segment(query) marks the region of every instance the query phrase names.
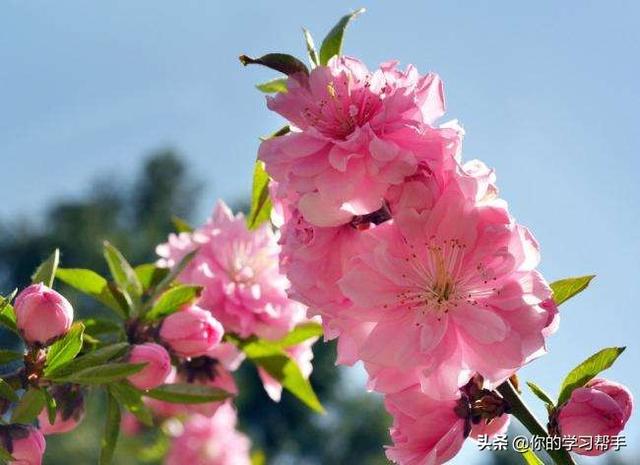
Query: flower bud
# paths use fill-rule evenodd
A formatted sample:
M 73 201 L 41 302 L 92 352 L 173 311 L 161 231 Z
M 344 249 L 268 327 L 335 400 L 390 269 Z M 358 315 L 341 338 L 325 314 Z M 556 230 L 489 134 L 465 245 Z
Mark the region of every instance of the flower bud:
M 38 417 L 40 431 L 45 435 L 59 434 L 66 433 L 75 429 L 84 417 L 85 410 L 84 405 L 84 393 L 81 387 L 77 385 L 67 384 L 54 386 L 50 391 L 51 395 L 55 399 L 57 407 L 56 417 L 53 424 L 50 423 L 46 409 L 41 412 Z
M 615 382 L 601 378 L 595 378 L 589 382 L 584 386 L 603 392 L 611 397 L 622 409 L 624 416 L 624 422 L 626 423 L 630 417 L 633 409 L 633 397 L 630 391 L 624 386 Z
M 133 364 L 146 363 L 146 366 L 140 371 L 128 377 L 128 379 L 133 385 L 139 389 L 144 390 L 152 389 L 164 383 L 171 372 L 171 362 L 170 357 L 165 348 L 155 343 L 146 343 L 138 345 L 134 345 L 130 353 L 128 362 Z
M 605 437 L 617 436 L 623 429 L 632 409 L 632 399 L 628 390 L 621 385 L 604 380 L 600 379 L 592 381 L 583 387 L 574 390 L 567 402 L 560 407 L 557 416 L 557 423 L 560 436 L 589 436 L 594 438 L 594 444 L 577 445 L 573 450 L 576 454 L 591 456 L 601 455 L 609 449 L 609 440 L 604 440 L 596 448 L 595 441 L 596 436 Z
M 161 337 L 178 355 L 186 357 L 195 357 L 204 355 L 220 343 L 224 332 L 222 325 L 207 311 L 195 306 L 191 306 L 181 311 L 171 314 L 164 320 L 160 332 Z
M 45 439 L 43 435 L 39 430 L 32 426 L 12 425 L 9 430 L 3 433 L 3 441 L 6 448 L 11 454 L 14 460 L 10 461 L 8 465 L 41 465 L 46 445 Z
M 73 308 L 66 298 L 54 290 L 42 284 L 33 284 L 22 291 L 17 297 L 15 301 L 16 324 L 26 342 L 32 344 L 40 344 L 45 345 L 62 336 L 69 330 L 73 320 Z

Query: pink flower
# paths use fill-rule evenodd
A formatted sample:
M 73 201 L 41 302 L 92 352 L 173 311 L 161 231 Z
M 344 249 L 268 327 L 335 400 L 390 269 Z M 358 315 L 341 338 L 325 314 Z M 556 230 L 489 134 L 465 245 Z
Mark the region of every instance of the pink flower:
M 242 214 L 234 215 L 224 203 L 219 202 L 212 217 L 206 224 L 190 234 L 171 235 L 168 243 L 158 246 L 157 251 L 161 258 L 160 265 L 172 267 L 188 252 L 198 249 L 197 255 L 180 276 L 180 281 L 204 286 L 199 305 L 212 313 L 228 331 L 247 337 L 254 334 L 267 339 L 277 339 L 282 337 L 304 318 L 305 309 L 302 305 L 289 299 L 286 293 L 290 282 L 280 273 L 278 259 L 280 248 L 277 236 L 268 224 L 249 232 Z
M 387 448 L 386 455 L 392 461 L 400 465 L 440 465 L 450 460 L 458 453 L 467 437 L 476 438 L 484 433 L 489 437 L 505 432 L 509 422 L 509 416 L 499 409 L 495 411 L 487 410 L 480 412 L 471 409 L 479 403 L 479 399 L 489 396 L 495 401 L 488 405 L 500 404 L 500 397 L 487 391 L 475 389 L 470 385 L 458 393 L 453 399 L 435 399 L 422 392 L 419 385 L 415 385 L 402 391 L 385 396 L 385 406 L 393 418 L 393 424 L 390 430 L 393 445 Z
M 122 432 L 127 436 L 135 436 L 142 431 L 142 425 L 134 415 L 127 411 L 122 415 L 121 428 Z
M 60 434 L 69 432 L 73 430 L 78 426 L 79 422 L 80 421 L 72 416 L 64 419 L 61 412 L 57 412 L 54 424 L 50 424 L 46 410 L 44 410 L 38 415 L 39 428 L 43 435 L 47 435 Z
M 259 158 L 264 161 L 268 172 L 286 195 L 300 194 L 297 205 L 306 220 L 317 226 L 335 226 L 349 222 L 353 216 L 367 214 L 377 210 L 383 205 L 383 198 L 389 186 L 401 184 L 405 177 L 415 173 L 419 159 L 436 164 L 447 163 L 457 148 L 460 136 L 456 130 L 449 128 L 436 129 L 429 125 L 444 113 L 444 97 L 440 79 L 434 73 L 422 77 L 412 65 L 403 72 L 396 69 L 396 63 L 386 63 L 372 73 L 357 59 L 346 57 L 332 59 L 328 66 L 316 67 L 308 77 L 298 74 L 288 78 L 288 92 L 268 99 L 268 106 L 289 120 L 295 127 L 291 133 L 264 141 L 259 148 Z
M 146 363 L 146 366 L 140 371 L 128 377 L 129 382 L 139 389 L 144 390 L 152 389 L 164 383 L 171 371 L 171 361 L 168 352 L 161 346 L 155 343 L 144 343 L 146 344 L 134 345 L 132 348 L 129 357 L 129 363 L 135 364 Z
M 185 357 L 196 357 L 205 354 L 221 342 L 224 330 L 221 324 L 207 311 L 197 306 L 193 305 L 189 307 L 166 317 L 162 324 L 160 331 L 160 337 L 179 355 Z
M 33 427 L 19 427 L 13 426 L 10 435 L 11 441 L 9 451 L 14 459 L 8 465 L 41 465 L 46 445 L 45 439 L 42 433 L 37 429 Z
M 589 436 L 594 438 L 593 445 L 579 444 L 571 450 L 579 455 L 595 456 L 603 454 L 610 448 L 610 440 L 605 440 L 596 446 L 596 436 L 605 437 L 617 436 L 623 429 L 633 409 L 633 402 L 631 394 L 624 386 L 602 379 L 594 379 L 581 388 L 575 389 L 566 403 L 560 407 L 556 417 L 559 433 L 563 436 Z
M 165 463 L 167 465 L 250 465 L 250 441 L 246 436 L 235 429 L 237 421 L 236 413 L 231 405 L 225 403 L 212 418 L 196 415 L 192 416 L 185 422 L 183 433 L 173 439 Z
M 316 342 L 317 338 L 313 338 L 307 340 L 300 344 L 287 348 L 286 351 L 297 364 L 304 378 L 308 379 L 313 370 L 312 362 L 313 356 L 312 345 Z M 263 383 L 264 389 L 272 400 L 279 402 L 281 398 L 283 388 L 281 384 L 262 368 L 258 366 L 258 374 Z
M 69 329 L 73 321 L 73 308 L 66 298 L 54 290 L 49 288 L 43 284 L 33 284 L 22 291 L 15 300 L 16 325 L 27 343 L 47 344 L 64 335 Z
M 451 183 L 435 202 L 432 209 L 421 212 L 411 209 L 400 212 L 392 223 L 386 223 L 375 228 L 366 236 L 370 242 L 364 252 L 353 258 L 344 277 L 340 281 L 340 288 L 354 305 L 335 312 L 345 314 L 347 325 L 362 325 L 351 320 L 369 323 L 359 341 L 358 354 L 380 377 L 387 368 L 394 371 L 412 371 L 418 367 L 425 392 L 443 396 L 450 395 L 476 371 L 494 385 L 504 380 L 529 361 L 545 352 L 545 329 L 550 322 L 549 312 L 539 304 L 550 298 L 550 289 L 535 268 L 539 262 L 538 245 L 526 229 L 512 222 L 506 210 L 494 204 L 478 206 L 475 188 L 472 196 L 463 184 Z

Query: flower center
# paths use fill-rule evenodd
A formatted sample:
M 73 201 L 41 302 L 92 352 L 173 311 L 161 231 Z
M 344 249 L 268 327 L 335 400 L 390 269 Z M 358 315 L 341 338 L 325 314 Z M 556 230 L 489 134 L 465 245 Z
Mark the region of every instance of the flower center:
M 371 91 L 371 76 L 367 76 L 364 80 L 354 79 L 349 75 L 344 75 L 329 83 L 326 88 L 326 96 L 304 108 L 302 114 L 308 123 L 326 136 L 337 139 L 345 139 L 357 128 L 367 123 L 378 111 L 382 103 L 386 86 L 379 95 Z

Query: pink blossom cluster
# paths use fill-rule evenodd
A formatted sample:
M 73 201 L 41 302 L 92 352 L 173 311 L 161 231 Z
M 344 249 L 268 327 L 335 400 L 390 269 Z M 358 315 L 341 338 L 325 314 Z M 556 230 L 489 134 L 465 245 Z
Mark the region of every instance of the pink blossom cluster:
M 271 192 L 275 205 L 273 221 L 281 227 L 281 266 L 291 282 L 290 295 L 322 318 L 326 339 L 338 338 L 338 362 L 349 365 L 361 360 L 368 374 L 370 388 L 384 394 L 386 405 L 394 420 L 388 458 L 402 465 L 445 463 L 456 453 L 467 436 L 496 433 L 505 427 L 508 417 L 503 410 L 492 408 L 500 402 L 487 394 L 545 351 L 545 340 L 558 326 L 557 312 L 548 284 L 537 269 L 540 259 L 538 243 L 527 229 L 516 222 L 498 193 L 494 171 L 478 160 L 463 162 L 461 155 L 463 131 L 455 122 L 437 124 L 445 109 L 442 81 L 434 74 L 420 75 L 413 66 L 401 71 L 395 63 L 385 63 L 373 72 L 355 58 L 335 57 L 328 65 L 314 68 L 309 75 L 298 73 L 288 77 L 287 92 L 268 98 L 268 106 L 289 120 L 291 132 L 262 142 L 258 153 L 273 181 Z M 478 412 L 476 403 L 486 398 L 488 403 Z
M 154 343 L 140 344 L 130 357 L 130 362 L 141 362 L 147 357 L 147 366 L 129 380 L 141 389 L 153 388 L 161 378 L 163 383 L 187 383 L 218 388 L 232 394 L 239 393 L 233 374 L 245 357 L 234 345 L 221 341 L 225 332 L 241 338 L 256 337 L 268 340 L 279 340 L 301 323 L 307 321 L 305 306 L 291 299 L 288 294 L 290 283 L 280 270 L 279 258 L 281 251 L 278 235 L 268 224 L 254 230 L 249 229 L 242 214 L 234 215 L 223 202 L 218 202 L 211 218 L 202 226 L 191 232 L 170 235 L 167 243 L 157 246 L 160 267 L 174 268 L 187 254 L 196 253 L 177 278 L 185 284 L 202 286 L 202 292 L 195 303 L 164 318 L 159 331 L 160 339 L 181 362 L 172 368 L 169 359 L 165 360 Z M 177 404 L 146 398 L 145 403 L 162 419 L 181 418 L 182 432 L 174 438 L 166 463 L 201 463 L 225 465 L 241 465 L 249 462 L 249 440 L 235 430 L 235 412 L 231 400 L 201 404 Z M 312 344 L 315 340 L 311 339 L 286 349 L 299 366 L 303 375 L 308 378 L 312 370 Z M 277 402 L 280 398 L 283 386 L 260 367 L 259 372 L 267 394 Z M 141 427 L 130 417 L 125 417 L 124 429 L 134 434 Z

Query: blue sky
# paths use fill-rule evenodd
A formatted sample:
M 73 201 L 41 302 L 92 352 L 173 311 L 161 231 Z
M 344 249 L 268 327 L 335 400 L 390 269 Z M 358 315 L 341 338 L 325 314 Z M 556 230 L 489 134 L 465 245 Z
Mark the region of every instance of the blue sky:
M 446 83 L 449 118 L 458 118 L 466 129 L 465 158 L 479 158 L 497 169 L 499 186 L 519 221 L 530 227 L 542 245 L 544 274 L 551 280 L 571 275 L 598 273 L 591 289 L 562 308 L 562 329 L 550 342 L 550 354 L 521 372 L 553 392 L 568 369 L 601 347 L 628 344 L 628 350 L 608 375 L 640 392 L 639 287 L 640 240 L 638 139 L 640 88 L 638 55 L 640 3 L 633 1 L 555 1 L 519 2 L 478 0 L 473 2 L 391 1 L 240 1 L 229 2 L 121 0 L 107 2 L 23 0 L 5 0 L 0 7 L 0 161 L 3 189 L 0 217 L 39 213 L 53 199 L 81 194 L 90 179 L 111 169 L 133 173 L 146 152 L 169 145 L 179 148 L 205 183 L 209 206 L 220 196 L 232 201 L 247 194 L 259 136 L 280 126 L 278 116 L 269 113 L 253 83 L 272 77 L 268 70 L 241 68 L 236 57 L 241 53 L 258 54 L 275 50 L 303 54 L 301 26 L 310 27 L 318 41 L 341 14 L 363 5 L 369 10 L 349 29 L 345 52 L 360 57 L 372 66 L 392 58 L 440 73 Z M 640 421 L 634 418 L 626 429 L 631 452 L 640 450 Z M 477 455 L 471 449 L 452 464 L 469 464 Z

